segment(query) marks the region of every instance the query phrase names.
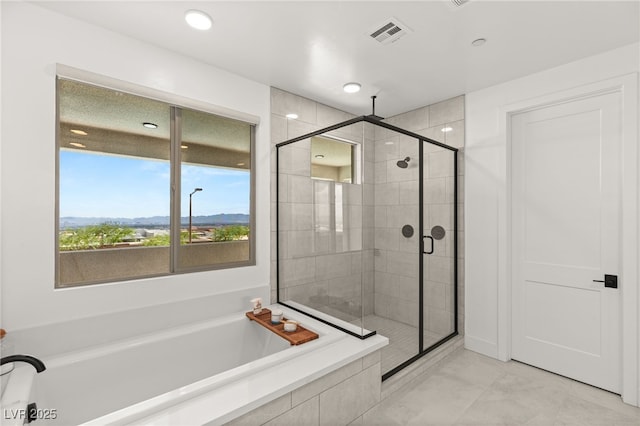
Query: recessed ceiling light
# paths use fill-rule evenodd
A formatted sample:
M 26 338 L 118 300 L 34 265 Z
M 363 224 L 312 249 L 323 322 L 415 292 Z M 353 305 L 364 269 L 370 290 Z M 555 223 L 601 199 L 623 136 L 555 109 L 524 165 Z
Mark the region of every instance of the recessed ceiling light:
M 206 30 L 210 29 L 212 25 L 212 21 L 210 17 L 205 13 L 201 11 L 197 10 L 188 10 L 185 14 L 185 20 L 192 28 L 200 30 Z
M 385 142 L 385 145 L 394 145 L 394 142 L 392 141 L 389 141 Z
M 241 162 L 237 163 L 237 166 L 243 166 L 246 164 L 244 162 Z
M 441 131 L 447 133 L 445 132 L 449 132 L 453 130 L 453 128 L 449 126 L 448 126 L 441 128 Z
M 291 119 L 296 119 L 298 118 L 298 114 L 294 113 L 288 113 L 290 114 L 286 114 L 286 118 Z
M 485 44 L 487 40 L 483 38 L 479 38 L 471 42 L 472 46 L 477 47 L 481 46 Z
M 348 82 L 350 83 L 346 83 L 343 87 L 343 90 L 347 93 L 356 93 L 360 91 L 361 87 L 360 83 L 354 82 Z
M 149 122 L 145 122 L 141 124 L 146 128 L 153 129 L 159 128 L 158 127 L 158 125 L 154 123 Z
M 325 156 L 321 154 L 317 154 L 316 156 L 315 154 L 315 158 L 321 159 L 325 157 Z
M 70 132 L 74 134 L 79 135 L 85 136 L 89 134 L 88 133 L 82 130 L 76 129 L 71 129 Z
M 187 149 L 190 148 L 186 145 L 181 145 L 181 149 Z
M 70 142 L 69 145 L 80 148 L 85 148 L 87 147 L 83 144 L 75 142 Z

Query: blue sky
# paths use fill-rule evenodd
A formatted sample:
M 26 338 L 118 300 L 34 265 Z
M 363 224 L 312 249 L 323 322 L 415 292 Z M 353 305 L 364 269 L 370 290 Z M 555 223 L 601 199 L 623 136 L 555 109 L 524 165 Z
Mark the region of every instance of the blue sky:
M 71 150 L 60 150 L 60 217 L 119 217 L 126 218 L 160 216 L 169 216 L 170 182 L 169 162 L 108 155 L 99 155 Z M 182 191 L 181 216 L 188 216 L 188 207 L 189 195 L 197 186 L 204 190 L 193 195 L 193 216 L 226 213 L 240 213 L 249 214 L 249 197 L 250 181 L 249 172 L 202 166 L 182 165 Z

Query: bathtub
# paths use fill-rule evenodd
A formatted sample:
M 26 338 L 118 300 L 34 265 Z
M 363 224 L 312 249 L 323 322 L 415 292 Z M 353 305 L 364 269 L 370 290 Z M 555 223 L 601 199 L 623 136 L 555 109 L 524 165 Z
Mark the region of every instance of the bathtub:
M 256 323 L 247 319 L 243 311 L 213 320 L 191 324 L 46 358 L 47 370 L 39 374 L 30 374 L 33 381 L 30 397 L 38 405 L 39 425 L 91 425 L 162 424 L 171 425 L 222 424 L 231 420 L 384 346 L 388 340 L 379 336 L 362 341 L 296 312 L 280 307 L 288 318 L 292 318 L 319 334 L 319 339 L 294 347 L 275 334 Z

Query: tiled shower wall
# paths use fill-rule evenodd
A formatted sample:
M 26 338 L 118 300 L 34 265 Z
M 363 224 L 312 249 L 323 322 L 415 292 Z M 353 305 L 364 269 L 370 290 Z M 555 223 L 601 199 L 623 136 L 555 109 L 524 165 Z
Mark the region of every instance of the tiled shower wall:
M 341 130 L 334 135 L 363 144 L 363 180 L 361 185 L 343 184 L 342 211 L 345 221 L 345 236 L 350 242 L 342 243 L 339 247 L 314 229 L 318 204 L 328 203 L 328 209 L 335 209 L 335 199 L 328 183 L 310 179 L 310 149 L 308 139 L 281 150 L 280 198 L 281 252 L 284 256 L 281 266 L 281 297 L 324 310 L 346 320 L 352 320 L 354 316 L 374 314 L 417 326 L 418 235 L 418 145 L 415 139 L 402 136 L 395 137 L 393 145 L 384 143 L 389 136 L 387 130 L 361 123 Z M 447 238 L 436 242 L 436 252 L 427 261 L 425 287 L 425 324 L 427 329 L 438 333 L 449 326 L 453 309 L 447 286 L 451 285 L 451 276 L 446 276 L 452 261 L 452 217 L 445 215 L 453 195 L 453 174 L 446 160 L 451 158 L 448 150 L 425 148 L 425 209 L 427 218 L 432 217 L 447 229 Z M 275 144 L 353 118 L 353 115 L 272 87 L 271 100 L 272 156 L 271 276 L 272 302 L 276 297 L 276 175 Z M 458 148 L 464 146 L 464 97 L 458 97 L 390 118 L 386 122 Z M 461 332 L 463 321 L 463 286 L 462 175 L 462 154 L 459 152 L 459 312 L 458 319 Z M 406 222 L 414 226 L 416 234 L 410 239 L 403 238 L 399 231 Z M 407 156 L 411 157 L 408 169 L 397 168 L 396 161 Z M 299 118 L 292 120 L 284 117 L 291 112 L 297 113 Z M 445 125 L 453 129 L 449 132 L 440 131 Z M 427 219 L 425 229 L 430 230 L 430 223 Z M 353 243 L 360 238 L 361 247 Z

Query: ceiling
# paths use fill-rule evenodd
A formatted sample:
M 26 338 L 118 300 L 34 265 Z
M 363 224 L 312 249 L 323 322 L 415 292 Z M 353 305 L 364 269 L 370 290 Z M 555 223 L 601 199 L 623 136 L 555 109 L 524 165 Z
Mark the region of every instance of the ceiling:
M 415 1 L 411 2 L 393 1 L 282 1 L 230 1 L 54 1 L 34 2 L 55 11 L 182 54 L 259 82 L 301 95 L 357 115 L 371 113 L 371 95 L 377 95 L 376 115 L 390 116 L 635 42 L 639 40 L 639 1 L 502 1 L 472 0 L 460 7 L 454 7 L 451 0 Z M 393 44 L 380 44 L 368 35 L 386 22 L 390 17 L 412 30 Z M 187 9 L 201 9 L 213 18 L 213 27 L 207 31 L 194 30 L 187 26 L 183 18 Z M 363 84 L 358 94 L 345 94 L 341 86 L 351 80 Z M 488 40 L 482 47 L 472 47 L 471 42 L 479 37 Z

